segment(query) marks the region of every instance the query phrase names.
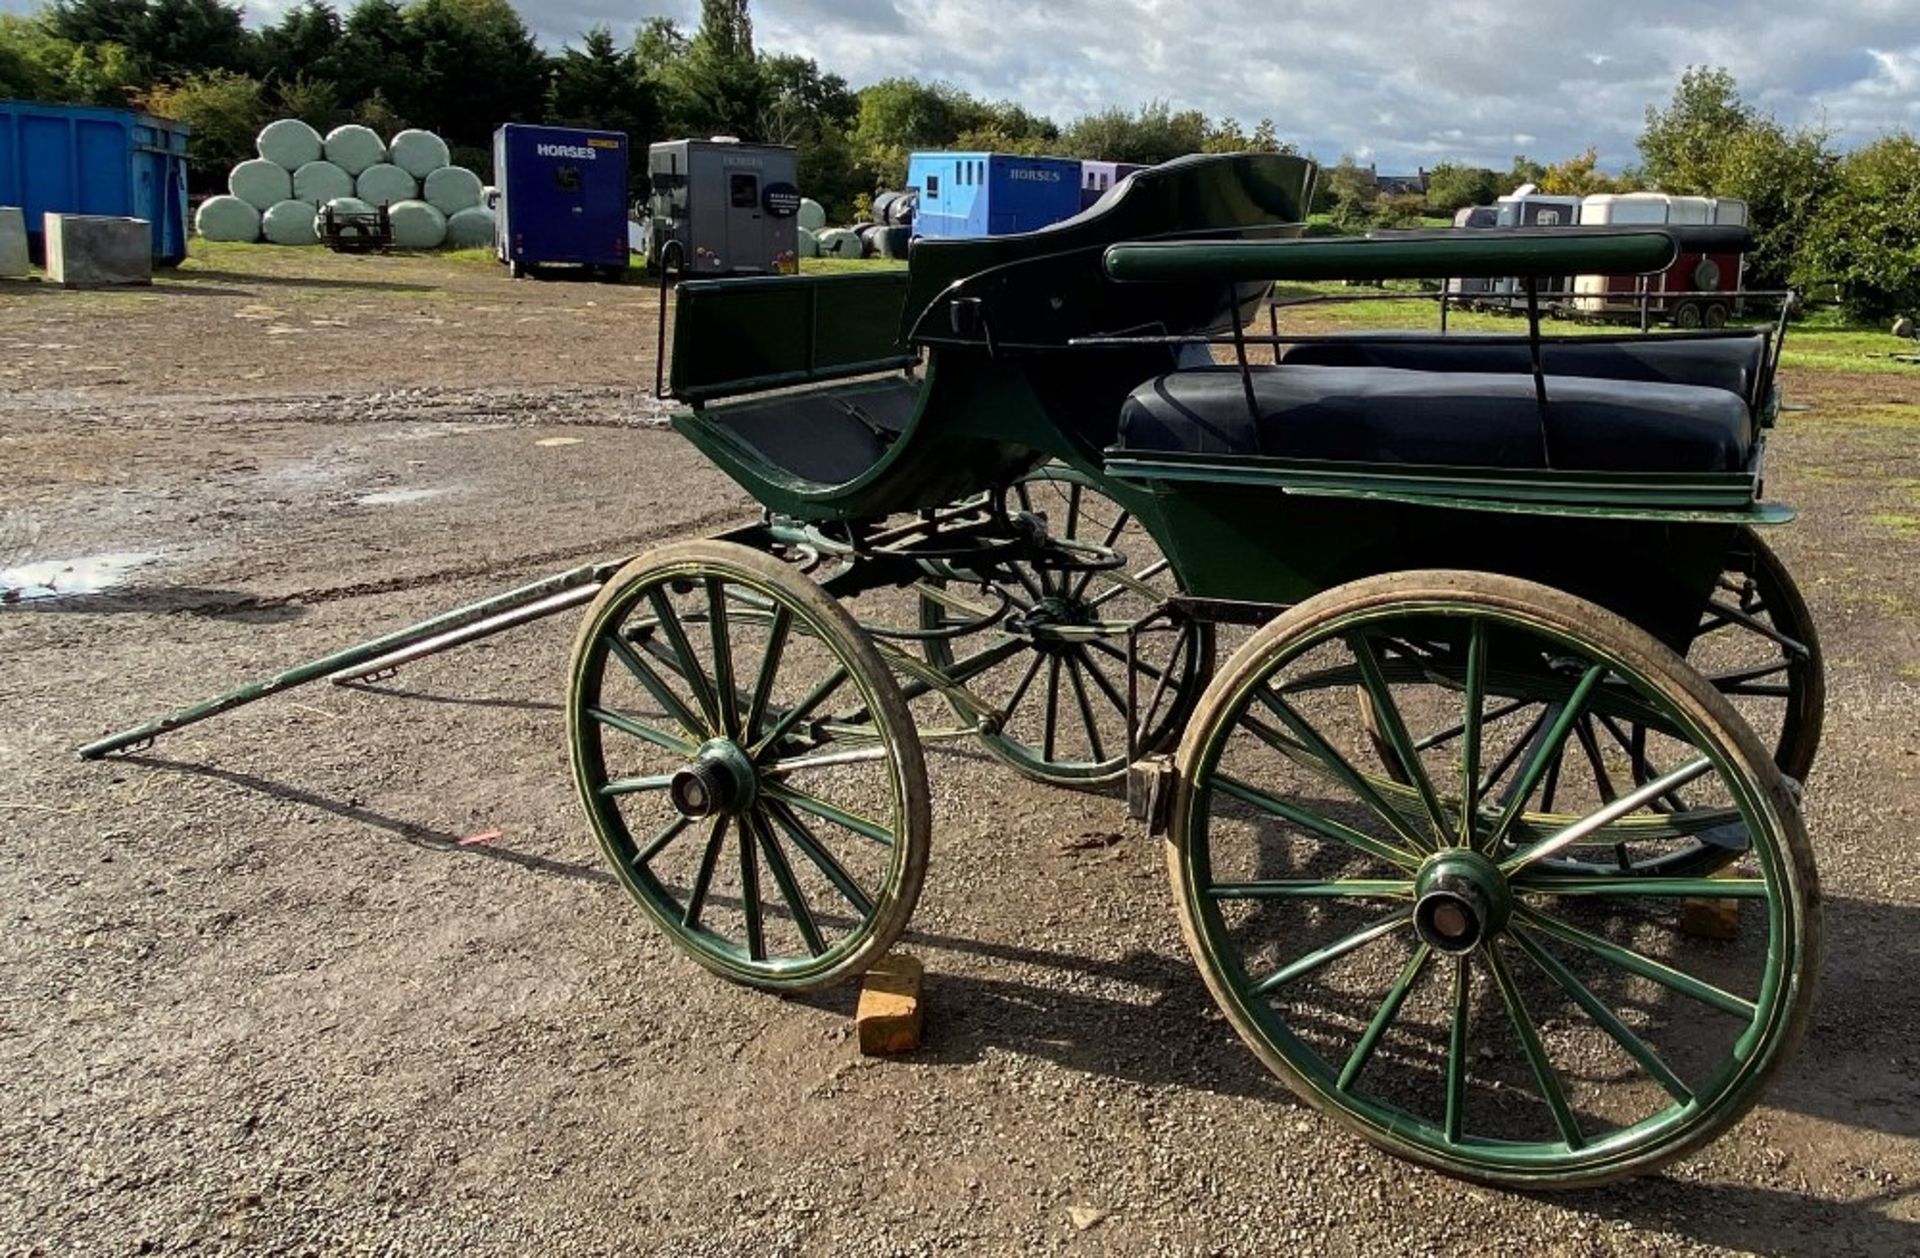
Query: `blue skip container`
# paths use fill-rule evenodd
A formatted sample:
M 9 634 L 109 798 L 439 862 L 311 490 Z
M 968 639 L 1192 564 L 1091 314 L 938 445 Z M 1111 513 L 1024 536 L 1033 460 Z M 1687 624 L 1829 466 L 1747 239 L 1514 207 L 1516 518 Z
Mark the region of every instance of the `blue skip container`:
M 30 254 L 37 263 L 44 260 L 43 215 L 50 212 L 141 218 L 151 223 L 153 261 L 158 266 L 173 266 L 186 259 L 188 234 L 186 161 L 190 128 L 185 124 L 123 109 L 0 100 L 0 204 L 20 206 L 25 214 Z

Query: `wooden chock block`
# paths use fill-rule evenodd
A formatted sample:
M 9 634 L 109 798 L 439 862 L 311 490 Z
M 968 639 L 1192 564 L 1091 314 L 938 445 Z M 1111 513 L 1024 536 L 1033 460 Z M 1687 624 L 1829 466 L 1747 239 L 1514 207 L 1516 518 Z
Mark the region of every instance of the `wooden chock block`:
M 1739 900 L 1731 898 L 1690 897 L 1682 901 L 1680 931 L 1690 937 L 1717 940 L 1732 940 L 1738 935 Z M 1731 876 L 1722 871 L 1717 877 Z
M 861 1052 L 871 1057 L 912 1052 L 920 1046 L 923 1022 L 921 994 L 923 967 L 919 960 L 907 954 L 890 953 L 874 965 L 864 976 L 855 1018 Z

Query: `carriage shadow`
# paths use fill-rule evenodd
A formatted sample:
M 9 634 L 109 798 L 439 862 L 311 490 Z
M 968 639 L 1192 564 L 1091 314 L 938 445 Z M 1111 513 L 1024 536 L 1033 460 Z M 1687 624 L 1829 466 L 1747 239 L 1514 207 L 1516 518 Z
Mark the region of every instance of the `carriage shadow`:
M 391 836 L 414 847 L 452 855 L 504 862 L 530 871 L 603 885 L 618 885 L 615 876 L 598 866 L 560 860 L 499 845 L 462 843 L 463 836 L 392 816 L 367 807 L 287 783 L 239 771 L 144 754 L 133 754 L 120 757 L 123 762 L 151 769 L 220 782 L 282 801 L 307 807 Z

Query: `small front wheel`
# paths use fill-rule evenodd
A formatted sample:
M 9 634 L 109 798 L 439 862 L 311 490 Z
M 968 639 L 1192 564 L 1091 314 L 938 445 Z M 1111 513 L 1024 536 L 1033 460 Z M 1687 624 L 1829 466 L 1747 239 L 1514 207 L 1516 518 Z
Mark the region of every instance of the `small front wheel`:
M 1819 953 L 1818 893 L 1808 842 L 1780 770 L 1721 693 L 1652 636 L 1598 607 L 1546 586 L 1479 572 L 1411 572 L 1354 581 L 1286 611 L 1251 638 L 1204 694 L 1179 751 L 1168 855 L 1183 927 L 1197 964 L 1224 1013 L 1256 1054 L 1300 1095 L 1384 1149 L 1455 1175 L 1515 1187 L 1577 1187 L 1642 1172 L 1704 1145 L 1741 1117 L 1795 1044 L 1809 1012 Z M 1632 751 L 1596 745 L 1597 768 L 1544 801 L 1561 754 L 1587 717 L 1634 722 L 1647 735 Z M 1663 875 L 1649 856 L 1706 839 L 1736 857 L 1713 877 Z M 1705 897 L 1738 905 L 1734 938 L 1703 941 L 1678 930 L 1684 904 Z M 1350 697 L 1363 690 L 1400 774 L 1367 772 L 1372 746 Z M 1545 704 L 1543 720 L 1518 728 L 1492 714 L 1518 701 Z M 1408 732 L 1446 725 L 1462 733 L 1439 748 Z
M 817 989 L 859 974 L 884 954 L 905 927 L 920 892 L 928 857 L 931 808 L 921 748 L 908 708 L 887 667 L 849 614 L 819 587 L 767 555 L 730 543 L 703 541 L 668 546 L 637 559 L 615 575 L 593 602 L 574 645 L 567 702 L 574 779 L 592 828 L 623 885 L 675 944 L 709 969 L 743 983 L 784 991 Z

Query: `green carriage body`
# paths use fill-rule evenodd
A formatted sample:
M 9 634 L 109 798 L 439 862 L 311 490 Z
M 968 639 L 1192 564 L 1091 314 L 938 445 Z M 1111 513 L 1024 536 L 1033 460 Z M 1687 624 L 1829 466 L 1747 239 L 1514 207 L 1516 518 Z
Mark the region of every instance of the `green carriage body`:
M 1117 444 L 1119 416 L 1130 391 L 1194 361 L 1177 343 L 1219 339 L 1238 328 L 1270 288 L 1270 278 L 1445 276 L 1475 265 L 1513 274 L 1654 264 L 1664 245 L 1647 234 L 1576 240 L 1299 241 L 1312 167 L 1297 158 L 1248 156 L 1183 161 L 1138 174 L 1092 210 L 1055 228 L 1014 238 L 917 242 L 908 272 L 683 283 L 678 290 L 672 380 L 685 409 L 674 425 L 776 517 L 859 526 L 998 490 L 1048 461 L 1074 468 L 1142 520 L 1173 564 L 1183 590 L 1196 597 L 1282 606 L 1362 576 L 1421 567 L 1460 567 L 1543 580 L 1620 612 L 1681 649 L 1740 530 L 1791 518 L 1757 493 L 1772 396 L 1755 396 L 1745 465 L 1705 471 L 1498 468 L 1127 449 Z

